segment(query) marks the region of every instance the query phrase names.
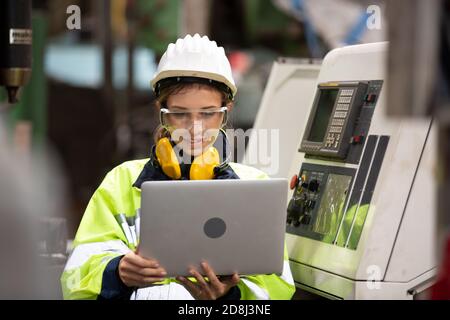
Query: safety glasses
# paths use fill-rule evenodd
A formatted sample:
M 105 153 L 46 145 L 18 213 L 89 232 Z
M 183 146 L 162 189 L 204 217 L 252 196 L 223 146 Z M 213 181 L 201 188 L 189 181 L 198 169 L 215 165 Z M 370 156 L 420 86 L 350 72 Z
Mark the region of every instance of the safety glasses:
M 224 106 L 219 108 L 202 109 L 192 110 L 171 110 L 168 108 L 160 108 L 160 121 L 161 125 L 166 127 L 183 128 L 187 128 L 193 125 L 194 122 L 201 123 L 204 127 L 211 128 L 219 128 L 223 127 L 226 123 L 227 119 L 227 107 Z

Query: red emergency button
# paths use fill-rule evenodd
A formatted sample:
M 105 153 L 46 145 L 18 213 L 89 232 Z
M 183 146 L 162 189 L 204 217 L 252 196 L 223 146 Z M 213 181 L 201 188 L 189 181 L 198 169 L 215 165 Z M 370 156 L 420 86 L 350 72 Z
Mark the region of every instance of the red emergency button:
M 350 143 L 353 144 L 357 144 L 362 142 L 363 138 L 363 136 L 362 135 L 358 135 L 356 136 L 352 136 Z
M 298 177 L 299 176 L 295 175 L 291 178 L 290 185 L 290 189 L 293 190 L 297 185 L 298 181 Z

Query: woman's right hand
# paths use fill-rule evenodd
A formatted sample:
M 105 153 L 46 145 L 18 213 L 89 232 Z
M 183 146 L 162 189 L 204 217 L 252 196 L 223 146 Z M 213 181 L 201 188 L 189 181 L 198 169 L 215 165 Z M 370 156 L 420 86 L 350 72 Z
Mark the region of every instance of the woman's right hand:
M 141 256 L 134 252 L 130 252 L 124 256 L 123 256 L 119 264 L 118 270 L 119 276 L 122 281 L 126 286 L 131 287 L 145 287 L 157 282 L 163 281 L 165 276 L 167 275 L 166 271 L 161 267 L 160 267 L 158 262 L 154 259 L 149 258 L 145 258 Z

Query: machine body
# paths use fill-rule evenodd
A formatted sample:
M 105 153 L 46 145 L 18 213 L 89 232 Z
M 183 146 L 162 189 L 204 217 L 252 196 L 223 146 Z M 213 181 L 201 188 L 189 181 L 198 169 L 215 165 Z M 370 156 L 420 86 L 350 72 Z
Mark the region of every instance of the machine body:
M 388 118 L 385 113 L 385 61 L 387 53 L 387 43 L 375 43 L 334 49 L 325 57 L 318 79 L 315 98 L 311 106 L 299 148 L 303 158 L 292 165 L 299 178 L 288 204 L 287 239 L 292 271 L 298 287 L 322 296 L 338 299 L 412 299 L 415 295 L 431 285 L 436 271 L 435 242 L 435 191 L 434 187 L 435 139 L 435 130 L 431 119 L 416 119 Z
M 262 147 L 257 135 L 259 129 L 280 129 L 279 149 L 272 148 L 271 163 L 250 164 L 268 172 L 277 156 L 279 160 L 279 170 L 270 176 L 288 178 L 297 175 L 299 179 L 293 179 L 293 189 L 287 201 L 286 239 L 293 276 L 299 290 L 334 299 L 413 299 L 416 295 L 432 285 L 436 272 L 435 164 L 436 132 L 432 119 L 416 119 L 394 118 L 386 116 L 385 97 L 387 93 L 386 66 L 388 43 L 371 43 L 332 50 L 324 59 L 322 65 L 308 66 L 291 63 L 275 63 L 270 76 L 248 145 L 246 157 Z M 312 69 L 320 70 L 319 75 L 310 73 Z

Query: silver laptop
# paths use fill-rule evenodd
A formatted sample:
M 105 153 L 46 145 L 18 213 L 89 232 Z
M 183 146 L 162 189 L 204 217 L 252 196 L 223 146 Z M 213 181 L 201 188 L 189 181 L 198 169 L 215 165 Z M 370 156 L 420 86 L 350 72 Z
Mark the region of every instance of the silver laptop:
M 266 180 L 224 180 L 152 181 L 143 183 L 141 199 L 141 221 L 139 251 L 141 255 L 156 258 L 166 270 L 169 277 L 180 275 L 186 277 L 190 266 L 195 266 L 201 273 L 200 263 L 204 260 L 210 263 L 217 275 L 229 275 L 235 272 L 242 275 L 282 273 L 283 265 L 287 194 L 287 179 L 268 179 Z

